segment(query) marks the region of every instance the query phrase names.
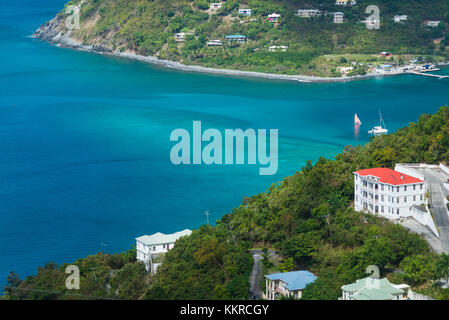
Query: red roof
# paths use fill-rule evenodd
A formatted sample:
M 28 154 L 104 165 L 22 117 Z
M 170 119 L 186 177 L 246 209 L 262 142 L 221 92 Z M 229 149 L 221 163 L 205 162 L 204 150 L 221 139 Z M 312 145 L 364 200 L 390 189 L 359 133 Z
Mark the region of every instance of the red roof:
M 393 185 L 400 185 L 418 183 L 424 183 L 424 181 L 388 168 L 374 168 L 370 169 L 366 169 L 354 172 L 361 176 L 366 176 L 371 175 L 379 178 L 379 182 L 388 184 Z

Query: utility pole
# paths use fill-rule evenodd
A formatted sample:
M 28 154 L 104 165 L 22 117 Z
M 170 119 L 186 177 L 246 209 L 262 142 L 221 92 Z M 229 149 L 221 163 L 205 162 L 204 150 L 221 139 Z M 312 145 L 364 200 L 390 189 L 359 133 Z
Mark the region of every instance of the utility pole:
M 206 215 L 207 223 L 207 225 L 210 225 L 209 220 L 209 214 L 210 216 L 209 210 L 206 210 L 204 214 Z
M 104 250 L 107 245 L 108 244 L 101 243 L 102 250 L 102 254 L 104 254 Z

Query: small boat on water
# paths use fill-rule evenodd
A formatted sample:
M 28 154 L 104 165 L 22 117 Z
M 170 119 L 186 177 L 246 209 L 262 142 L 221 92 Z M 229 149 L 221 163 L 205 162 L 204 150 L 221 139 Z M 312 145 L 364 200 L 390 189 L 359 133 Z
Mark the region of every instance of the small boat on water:
M 368 131 L 368 133 L 373 135 L 377 136 L 385 134 L 388 134 L 389 131 L 386 128 L 381 112 L 379 111 L 380 120 L 380 124 L 379 126 L 375 126 L 372 130 Z
M 354 117 L 354 124 L 357 125 L 361 125 L 362 123 L 357 114 L 357 112 Z

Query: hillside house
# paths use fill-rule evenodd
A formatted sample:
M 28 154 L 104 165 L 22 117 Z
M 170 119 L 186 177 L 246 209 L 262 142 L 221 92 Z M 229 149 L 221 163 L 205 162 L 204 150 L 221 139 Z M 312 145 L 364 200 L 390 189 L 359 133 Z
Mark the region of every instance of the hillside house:
M 297 16 L 304 18 L 316 17 L 321 15 L 321 11 L 317 9 L 299 9 L 297 13 Z
M 352 6 L 357 4 L 357 1 L 355 0 L 337 0 L 335 4 L 335 5 L 342 6 Z
M 239 9 L 239 14 L 247 16 L 251 16 L 252 12 L 252 9 Z
M 340 24 L 344 22 L 344 13 L 340 12 L 335 12 L 333 15 L 333 22 L 336 24 Z
M 309 284 L 314 282 L 318 278 L 310 272 L 305 270 L 297 271 L 282 273 L 278 273 L 267 275 L 265 275 L 266 281 L 266 286 L 265 299 L 270 300 L 275 300 L 281 296 L 290 297 L 297 299 L 301 299 L 303 289 Z
M 273 14 L 268 15 L 268 21 L 271 22 L 277 22 L 281 16 L 282 15 L 275 13 L 271 13 Z
M 407 300 L 410 289 L 410 285 L 404 284 L 396 285 L 389 282 L 387 278 L 379 279 L 372 276 L 358 280 L 354 283 L 342 286 L 342 296 L 339 300 Z

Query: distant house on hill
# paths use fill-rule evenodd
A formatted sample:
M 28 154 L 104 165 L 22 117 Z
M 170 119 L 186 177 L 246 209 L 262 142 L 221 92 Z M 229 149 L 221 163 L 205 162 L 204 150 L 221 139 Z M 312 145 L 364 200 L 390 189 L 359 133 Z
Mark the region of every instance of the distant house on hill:
M 252 9 L 239 9 L 239 14 L 245 15 L 247 16 L 251 16 L 252 12 Z
M 276 13 L 271 13 L 273 14 L 268 15 L 268 21 L 271 22 L 277 22 L 281 15 Z
M 317 9 L 299 9 L 297 13 L 298 16 L 304 18 L 316 17 L 320 15 L 321 15 L 321 11 Z
M 229 35 L 227 36 L 226 37 L 226 41 L 229 43 L 235 42 L 240 43 L 245 43 L 247 38 L 243 35 Z
M 395 15 L 393 18 L 394 22 L 399 23 L 405 21 L 409 20 L 408 19 L 408 16 L 406 15 Z
M 210 10 L 217 10 L 221 8 L 223 4 L 224 3 L 219 2 L 221 3 L 210 3 Z
M 428 21 L 424 24 L 426 24 L 426 26 L 431 27 L 438 27 L 441 22 L 442 21 Z
M 357 3 L 357 1 L 355 0 L 336 0 L 336 1 L 335 5 L 344 6 L 352 5 L 356 5 Z
M 222 40 L 215 39 L 213 40 L 209 40 L 206 45 L 207 46 L 209 47 L 214 46 L 222 46 L 223 43 Z
M 287 297 L 291 297 L 297 299 L 301 299 L 303 289 L 309 284 L 314 282 L 318 278 L 310 272 L 305 270 L 300 271 L 296 271 L 283 273 L 278 273 L 267 275 L 265 275 L 266 281 L 266 286 L 265 299 L 270 300 L 275 300 L 281 296 Z
M 285 52 L 288 48 L 288 46 L 270 46 L 268 49 L 268 51 L 272 52 L 279 51 Z
M 344 13 L 340 12 L 337 12 L 333 13 L 333 22 L 336 24 L 340 24 L 344 22 Z

